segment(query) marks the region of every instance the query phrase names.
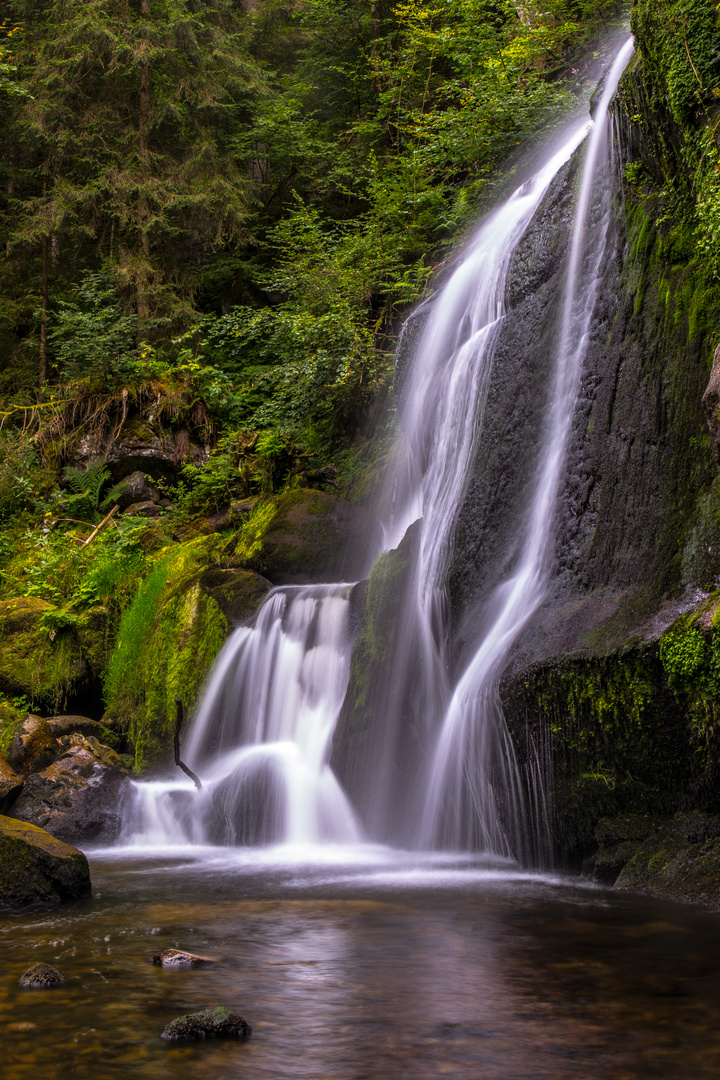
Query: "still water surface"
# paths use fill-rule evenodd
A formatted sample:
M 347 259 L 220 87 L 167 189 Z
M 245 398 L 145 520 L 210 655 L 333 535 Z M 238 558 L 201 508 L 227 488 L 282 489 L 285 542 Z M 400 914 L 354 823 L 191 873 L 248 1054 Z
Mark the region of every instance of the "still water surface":
M 94 899 L 81 907 L 0 918 L 0 1074 L 4 1080 L 135 1077 L 142 1080 L 174 1076 L 196 1080 L 299 1077 L 320 1080 L 469 1077 L 485 1080 L 621 1080 L 719 1077 L 720 1073 L 720 915 L 635 897 L 614 895 L 567 879 L 521 875 L 507 865 L 441 859 L 429 864 L 388 850 L 328 851 L 322 863 L 304 863 L 302 851 L 190 850 L 172 853 L 91 853 Z M 176 1015 L 219 1004 L 241 1012 L 254 1028 L 253 1039 L 172 1046 L 159 1039 L 163 1027 Z M 30 963 L 41 960 L 59 966 L 68 982 L 50 992 L 21 991 L 17 980 Z M 218 957 L 217 965 L 188 970 L 166 970 L 151 965 L 152 954 L 172 946 Z

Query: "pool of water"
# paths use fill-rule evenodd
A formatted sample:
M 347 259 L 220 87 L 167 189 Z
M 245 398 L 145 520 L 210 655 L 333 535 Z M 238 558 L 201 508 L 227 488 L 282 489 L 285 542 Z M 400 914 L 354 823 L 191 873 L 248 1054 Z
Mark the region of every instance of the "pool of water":
M 350 1080 L 468 1076 L 485 1080 L 613 1080 L 717 1077 L 720 1073 L 720 915 L 646 899 L 612 894 L 563 877 L 522 875 L 509 864 L 442 858 L 426 862 L 404 853 L 369 849 L 312 851 L 183 850 L 90 852 L 94 899 L 78 907 L 0 917 L 0 1074 L 4 1080 L 177 1076 L 194 1080 L 300 1078 Z M 222 1004 L 241 1013 L 254 1028 L 249 1042 L 216 1041 L 180 1046 L 161 1041 L 161 1029 L 178 1014 Z M 151 964 L 152 954 L 173 946 L 217 957 L 216 965 L 170 971 Z M 67 978 L 63 986 L 44 992 L 21 990 L 17 980 L 31 962 L 53 963 Z

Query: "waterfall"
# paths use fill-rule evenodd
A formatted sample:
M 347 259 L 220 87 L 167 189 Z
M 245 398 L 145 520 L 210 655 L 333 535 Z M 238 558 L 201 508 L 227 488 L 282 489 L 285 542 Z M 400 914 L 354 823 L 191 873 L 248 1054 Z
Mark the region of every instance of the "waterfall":
M 134 798 L 126 819 L 124 841 L 140 845 L 201 843 L 240 844 L 275 843 L 300 844 L 357 843 L 362 837 L 352 809 L 328 764 L 329 745 L 347 684 L 350 648 L 347 627 L 351 584 L 281 587 L 269 593 L 252 627 L 241 627 L 231 636 L 218 657 L 184 752 L 191 765 L 202 775 L 203 789 L 197 792 L 193 784 L 180 780 L 147 782 L 134 785 Z
M 405 441 L 404 464 L 388 476 L 387 545 L 397 545 L 412 524 L 420 521 L 417 548 L 403 605 L 396 615 L 402 634 L 387 695 L 379 710 L 364 825 L 371 838 L 401 839 L 419 848 L 468 849 L 503 857 L 522 857 L 525 831 L 523 785 L 502 713 L 497 685 L 515 641 L 544 598 L 551 569 L 554 515 L 610 219 L 609 102 L 634 48 L 630 39 L 620 50 L 606 81 L 592 125 L 585 116 L 547 146 L 539 167 L 480 227 L 465 256 L 431 304 L 402 389 L 401 424 Z M 348 631 L 351 583 L 276 588 L 269 593 L 252 626 L 237 629 L 218 656 L 182 755 L 203 780 L 201 792 L 184 779 L 136 783 L 122 841 L 137 845 L 230 844 L 356 844 L 364 838 L 356 813 L 330 766 L 331 741 L 347 688 L 352 648 Z M 457 520 L 483 427 L 496 344 L 506 318 L 505 297 L 513 258 L 554 178 L 589 135 L 568 261 L 559 332 L 548 372 L 549 396 L 532 495 L 522 514 L 521 538 L 513 571 L 493 591 L 484 633 L 454 690 L 450 686 L 446 653 L 448 604 L 445 590 Z M 395 750 L 411 728 L 426 764 L 414 770 L 409 790 L 397 779 Z M 532 800 L 540 818 L 541 787 L 535 775 Z
M 496 588 L 491 604 L 496 614 L 450 699 L 433 755 L 419 840 L 422 846 L 461 847 L 517 854 L 523 829 L 521 787 L 512 746 L 503 718 L 498 686 L 510 649 L 544 597 L 550 569 L 554 512 L 577 395 L 580 372 L 599 282 L 611 212 L 612 168 L 609 151 L 610 137 L 609 104 L 634 50 L 632 38 L 623 45 L 610 70 L 597 109 L 584 164 L 566 278 L 561 325 L 554 363 L 549 414 L 531 503 L 526 516 L 525 537 L 515 571 Z

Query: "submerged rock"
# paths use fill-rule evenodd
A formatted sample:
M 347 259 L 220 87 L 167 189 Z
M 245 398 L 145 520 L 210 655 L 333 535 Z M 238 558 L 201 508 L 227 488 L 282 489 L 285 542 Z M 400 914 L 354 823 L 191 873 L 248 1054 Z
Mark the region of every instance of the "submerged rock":
M 52 905 L 90 896 L 91 886 L 88 862 L 84 854 L 34 825 L 6 817 L 0 817 L 0 908 L 15 909 L 31 905 Z
M 161 1035 L 162 1039 L 181 1041 L 196 1041 L 211 1037 L 232 1037 L 246 1039 L 251 1035 L 252 1029 L 242 1016 L 223 1007 L 216 1007 L 178 1017 L 167 1025 Z
M 58 756 L 48 767 L 27 777 L 23 790 L 12 808 L 12 817 L 47 829 L 59 839 L 72 843 L 102 842 L 110 843 L 117 839 L 121 828 L 123 799 L 129 784 L 129 774 L 121 758 L 109 747 L 102 745 L 96 738 L 75 733 L 63 736 L 57 744 Z
M 24 988 L 35 989 L 48 989 L 64 983 L 65 979 L 57 969 L 52 966 L 41 962 L 31 965 L 22 976 L 19 981 L 20 986 Z
M 169 967 L 189 967 L 202 965 L 217 962 L 214 958 L 199 955 L 176 949 L 169 949 L 152 956 L 152 963 L 158 966 Z

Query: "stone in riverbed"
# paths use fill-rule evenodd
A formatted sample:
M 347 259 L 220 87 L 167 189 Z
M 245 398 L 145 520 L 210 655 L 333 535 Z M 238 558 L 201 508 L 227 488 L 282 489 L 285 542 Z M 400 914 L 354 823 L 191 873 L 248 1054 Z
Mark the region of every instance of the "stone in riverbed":
M 252 1030 L 243 1017 L 223 1007 L 216 1007 L 181 1016 L 170 1022 L 161 1034 L 162 1039 L 177 1041 L 196 1041 L 211 1037 L 231 1037 L 246 1039 L 251 1035 Z
M 25 972 L 19 980 L 20 986 L 24 988 L 35 989 L 46 989 L 54 987 L 63 983 L 65 979 L 57 969 L 45 963 L 40 962 L 32 965 Z
M 17 909 L 32 905 L 53 905 L 91 896 L 91 886 L 88 862 L 84 854 L 34 825 L 6 817 L 0 817 L 0 909 Z
M 128 772 L 121 758 L 109 747 L 102 745 L 96 738 L 75 733 L 61 737 L 57 744 L 58 757 L 46 768 L 27 777 L 24 788 L 11 810 L 13 817 L 48 830 L 59 839 L 71 843 L 112 843 L 118 838 L 122 823 L 122 805 L 130 784 Z
M 158 966 L 169 967 L 188 967 L 217 962 L 214 958 L 193 954 L 185 951 L 174 949 L 169 949 L 152 956 L 152 963 Z

